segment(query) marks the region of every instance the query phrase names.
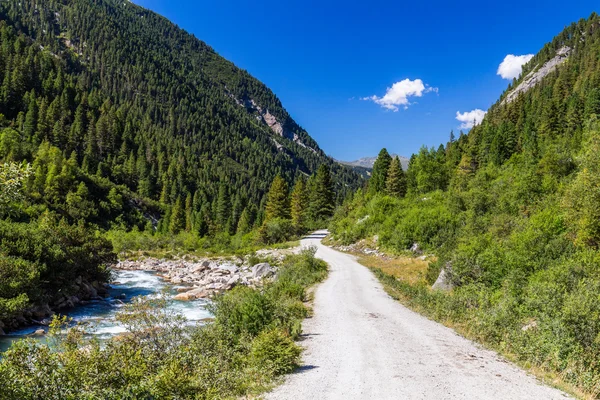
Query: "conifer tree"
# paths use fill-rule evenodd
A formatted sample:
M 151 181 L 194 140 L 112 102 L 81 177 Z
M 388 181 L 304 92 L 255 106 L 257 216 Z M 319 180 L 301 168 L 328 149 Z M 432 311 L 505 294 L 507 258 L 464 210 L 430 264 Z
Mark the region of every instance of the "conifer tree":
M 386 193 L 391 196 L 398 197 L 404 197 L 406 194 L 406 176 L 402 168 L 399 157 L 395 157 L 392 161 L 389 168 L 387 177 L 386 182 Z
M 191 232 L 193 225 L 192 201 L 192 197 L 191 193 L 188 192 L 185 203 L 185 228 L 186 232 Z
M 230 214 L 230 203 L 226 185 L 222 184 L 219 189 L 216 206 L 216 222 L 221 230 L 227 229 L 227 222 L 229 218 Z
M 386 186 L 386 182 L 387 174 L 392 159 L 387 150 L 388 149 L 383 148 L 380 152 L 373 166 L 372 174 L 369 183 L 369 191 L 372 193 L 377 193 L 385 190 Z
M 37 127 L 38 111 L 38 107 L 34 94 L 30 100 L 24 124 L 23 132 L 24 136 L 27 140 L 32 140 L 35 134 Z
M 265 211 L 265 220 L 268 221 L 277 218 L 289 218 L 288 188 L 286 181 L 279 175 L 274 178 L 268 193 Z
M 248 207 L 246 207 L 242 212 L 237 227 L 237 233 L 239 233 L 243 234 L 247 233 L 251 230 L 252 224 L 250 213 L 248 209 Z
M 175 204 L 172 209 L 170 218 L 169 233 L 176 234 L 180 232 L 185 229 L 186 225 L 186 217 L 183 202 L 181 196 L 178 196 L 177 200 Z
M 322 164 L 319 168 L 312 182 L 310 198 L 311 204 L 312 216 L 315 221 L 319 221 L 331 217 L 335 208 L 334 199 L 333 181 L 332 181 L 329 169 L 326 165 Z
M 302 230 L 305 226 L 307 217 L 307 213 L 309 198 L 306 184 L 304 178 L 299 178 L 296 183 L 292 192 L 291 197 L 291 215 L 292 221 L 294 228 L 298 230 Z

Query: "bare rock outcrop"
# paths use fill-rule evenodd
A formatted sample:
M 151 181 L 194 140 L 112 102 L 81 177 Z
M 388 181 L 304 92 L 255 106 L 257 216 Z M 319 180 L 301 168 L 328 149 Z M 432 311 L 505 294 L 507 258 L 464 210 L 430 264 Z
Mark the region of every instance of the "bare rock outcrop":
M 556 56 L 547 62 L 542 66 L 531 71 L 515 89 L 510 92 L 502 102 L 502 105 L 508 104 L 516 99 L 521 93 L 525 93 L 539 83 L 545 77 L 551 73 L 563 63 L 567 60 L 572 50 L 570 47 L 565 46 L 558 50 Z

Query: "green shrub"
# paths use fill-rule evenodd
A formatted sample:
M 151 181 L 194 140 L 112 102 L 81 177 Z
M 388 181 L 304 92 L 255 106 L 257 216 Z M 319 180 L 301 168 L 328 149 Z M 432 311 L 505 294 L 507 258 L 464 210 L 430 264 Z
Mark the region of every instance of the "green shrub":
M 295 236 L 295 229 L 290 219 L 276 218 L 266 221 L 260 228 L 258 233 L 260 241 L 265 244 L 273 244 L 288 241 Z
M 239 286 L 221 296 L 217 297 L 211 306 L 211 310 L 215 317 L 215 322 L 229 330 L 235 334 L 247 334 L 255 336 L 263 329 L 273 321 L 273 315 L 274 305 L 269 297 L 259 291 L 243 286 Z
M 253 341 L 250 353 L 251 362 L 270 371 L 274 376 L 292 372 L 297 365 L 300 359 L 301 350 L 290 337 L 280 330 L 280 329 L 267 329 L 260 333 Z

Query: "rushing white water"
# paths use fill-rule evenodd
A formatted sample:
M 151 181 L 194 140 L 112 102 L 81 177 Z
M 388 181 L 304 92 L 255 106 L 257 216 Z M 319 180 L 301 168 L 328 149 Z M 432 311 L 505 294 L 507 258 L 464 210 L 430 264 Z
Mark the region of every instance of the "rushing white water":
M 106 339 L 126 331 L 126 329 L 115 320 L 115 315 L 124 304 L 139 296 L 159 296 L 164 292 L 171 295 L 175 294 L 178 287 L 167 284 L 153 272 L 145 271 L 130 271 L 116 270 L 114 276 L 114 281 L 109 291 L 109 295 L 106 299 L 91 301 L 89 304 L 78 306 L 63 313 L 73 319 L 73 323 L 88 323 L 87 331 L 101 339 Z M 207 301 L 199 299 L 194 301 L 182 302 L 173 300 L 168 302 L 169 309 L 182 315 L 192 324 L 212 316 L 206 309 Z M 27 337 L 34 337 L 41 341 L 45 340 L 44 336 L 31 336 L 39 329 L 47 330 L 46 326 L 33 325 L 0 337 L 0 352 L 5 351 L 16 340 Z

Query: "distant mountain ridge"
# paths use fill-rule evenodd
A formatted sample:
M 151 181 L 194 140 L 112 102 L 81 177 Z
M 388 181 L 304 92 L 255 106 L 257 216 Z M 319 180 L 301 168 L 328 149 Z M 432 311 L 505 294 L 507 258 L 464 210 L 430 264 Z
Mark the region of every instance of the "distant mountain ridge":
M 365 168 L 372 169 L 375 161 L 376 161 L 377 157 L 363 157 L 357 160 L 353 161 L 338 161 L 340 164 L 352 166 Z M 399 157 L 403 170 L 406 171 L 408 167 L 409 158 L 395 154 L 391 154 L 392 158 Z

